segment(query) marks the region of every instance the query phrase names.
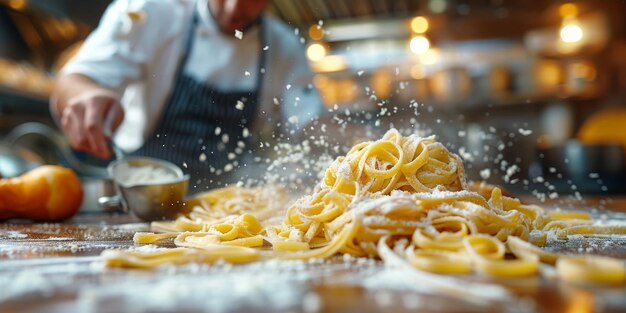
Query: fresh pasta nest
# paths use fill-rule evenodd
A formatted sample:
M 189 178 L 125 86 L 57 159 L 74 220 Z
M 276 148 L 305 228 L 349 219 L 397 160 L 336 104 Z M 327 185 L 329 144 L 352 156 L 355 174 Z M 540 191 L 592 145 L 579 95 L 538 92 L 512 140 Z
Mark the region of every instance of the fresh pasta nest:
M 346 156 L 337 158 L 326 172 L 325 176 L 321 183 L 322 188 L 330 188 L 342 193 L 354 195 L 358 193 L 363 194 L 380 193 L 388 196 L 394 190 L 412 192 L 430 192 L 437 187 L 452 191 L 466 189 L 462 163 L 458 156 L 449 152 L 441 143 L 435 141 L 435 137 L 421 138 L 414 135 L 404 137 L 395 130 L 391 130 L 382 139 L 374 142 L 364 142 L 353 147 Z
M 477 273 L 490 276 L 526 276 L 538 274 L 540 263 L 556 264 L 557 274 L 565 280 L 624 285 L 626 270 L 618 260 L 591 256 L 563 256 L 545 251 L 538 247 L 545 244 L 548 233 L 553 233 L 562 238 L 578 233 L 626 233 L 626 228 L 594 226 L 587 213 L 550 213 L 535 205 L 526 205 L 514 198 L 503 196 L 500 189 L 494 188 L 489 199 L 467 189 L 461 160 L 432 137 L 403 136 L 393 128 L 379 140 L 357 144 L 344 156 L 337 158 L 329 167 L 313 193 L 305 196 L 288 205 L 285 191 L 278 189 L 229 187 L 198 195 L 189 201 L 194 210 L 172 222 L 153 223 L 153 228 L 161 233 L 136 233 L 135 243 L 155 243 L 173 237 L 177 248 L 151 252 L 125 251 L 104 251 L 103 258 L 109 266 L 149 268 L 163 264 L 180 264 L 194 261 L 210 263 L 220 259 L 234 264 L 272 258 L 289 259 L 330 258 L 340 252 L 361 257 L 382 258 L 385 262 L 398 259 L 418 270 L 439 273 L 458 274 Z M 276 216 L 283 216 L 281 222 L 276 222 Z

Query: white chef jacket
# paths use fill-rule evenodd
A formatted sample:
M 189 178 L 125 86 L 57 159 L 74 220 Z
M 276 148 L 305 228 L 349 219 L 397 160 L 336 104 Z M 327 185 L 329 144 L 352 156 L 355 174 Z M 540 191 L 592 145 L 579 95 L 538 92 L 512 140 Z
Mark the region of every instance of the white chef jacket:
M 318 94 L 311 84 L 311 75 L 298 34 L 281 22 L 270 16 L 264 16 L 266 45 L 262 48 L 259 39 L 260 27 L 254 26 L 240 34 L 225 34 L 220 32 L 208 9 L 207 0 L 117 0 L 110 5 L 104 14 L 99 25 L 88 37 L 78 53 L 62 70 L 63 74 L 78 73 L 89 77 L 99 84 L 117 91 L 123 96 L 121 103 L 125 111 L 125 118 L 114 137 L 116 144 L 129 152 L 141 147 L 147 137 L 151 136 L 169 99 L 194 13 L 199 15 L 198 25 L 194 32 L 194 44 L 184 67 L 184 73 L 224 91 L 254 90 L 257 79 L 264 79 L 260 93 L 258 113 L 250 133 L 268 139 L 280 124 L 279 130 L 299 128 L 320 114 L 323 108 Z M 258 69 L 260 48 L 268 51 L 265 68 Z

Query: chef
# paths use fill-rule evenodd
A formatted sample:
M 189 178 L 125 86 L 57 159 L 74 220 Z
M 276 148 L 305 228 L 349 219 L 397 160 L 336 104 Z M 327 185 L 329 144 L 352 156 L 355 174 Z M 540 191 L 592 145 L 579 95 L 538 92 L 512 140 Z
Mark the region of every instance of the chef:
M 274 18 L 263 13 L 270 0 L 119 0 L 112 3 L 104 14 L 99 25 L 87 39 L 78 53 L 60 72 L 51 101 L 51 111 L 74 148 L 102 158 L 111 158 L 110 140 L 131 154 L 166 159 L 181 167 L 192 176 L 192 187 L 218 186 L 229 181 L 218 177 L 243 166 L 242 156 L 254 152 L 259 142 L 300 129 L 322 112 L 321 100 L 311 84 L 311 76 L 297 32 Z

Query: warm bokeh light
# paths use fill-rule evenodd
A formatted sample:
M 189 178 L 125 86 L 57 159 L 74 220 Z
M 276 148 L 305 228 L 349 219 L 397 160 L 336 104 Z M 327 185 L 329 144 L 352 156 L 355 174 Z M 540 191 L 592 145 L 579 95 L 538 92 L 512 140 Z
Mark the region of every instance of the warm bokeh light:
M 324 37 L 324 31 L 322 27 L 320 25 L 316 24 L 310 27 L 308 31 L 309 37 L 314 40 L 322 40 Z
M 337 104 L 344 104 L 348 102 L 354 101 L 357 95 L 357 90 L 358 90 L 356 81 L 350 78 L 331 78 L 325 75 L 317 74 L 313 80 L 316 87 L 319 90 L 322 100 L 327 107 L 332 107 Z
M 552 91 L 558 89 L 558 87 L 562 82 L 564 78 L 564 74 L 563 69 L 561 65 L 558 61 L 545 59 L 544 60 L 540 60 L 536 63 L 534 73 L 534 77 L 540 89 L 546 91 Z
M 26 0 L 9 0 L 8 2 L 8 6 L 12 9 L 19 11 L 23 10 L 26 6 Z
M 323 75 L 317 74 L 316 76 L 315 74 L 313 81 L 315 86 L 319 89 L 323 89 L 329 86 L 329 79 L 328 77 Z
M 419 34 L 424 33 L 428 30 L 429 26 L 429 22 L 428 21 L 425 17 L 421 16 L 417 16 L 411 20 L 411 28 L 414 33 L 418 33 Z
M 573 43 L 577 42 L 581 40 L 583 36 L 583 32 L 582 28 L 578 25 L 573 23 L 568 23 L 563 26 L 560 31 L 560 37 L 564 42 L 569 43 Z
M 317 43 L 314 43 L 309 46 L 306 51 L 306 54 L 309 60 L 316 62 L 321 60 L 325 57 L 327 52 L 325 47 L 321 44 Z
M 430 43 L 428 39 L 424 36 L 419 35 L 421 36 L 416 36 L 412 38 L 409 45 L 412 52 L 416 54 L 423 54 L 427 52 L 430 47 Z
M 319 61 L 312 64 L 312 68 L 314 72 L 318 73 L 327 72 L 336 72 L 345 70 L 347 68 L 347 64 L 345 58 L 340 55 L 329 55 L 324 57 Z
M 571 3 L 565 3 L 559 6 L 559 14 L 563 17 L 572 17 L 577 15 L 578 13 L 578 8 L 575 4 Z
M 385 99 L 389 97 L 391 93 L 391 89 L 392 73 L 388 70 L 382 68 L 373 73 L 371 80 L 371 86 L 376 95 L 380 99 Z
M 583 79 L 588 81 L 592 81 L 596 79 L 597 74 L 597 70 L 592 62 L 584 62 L 576 62 L 570 65 L 571 77 L 577 79 Z
M 416 64 L 411 67 L 410 74 L 413 79 L 422 79 L 426 78 L 426 72 L 424 66 L 420 64 Z

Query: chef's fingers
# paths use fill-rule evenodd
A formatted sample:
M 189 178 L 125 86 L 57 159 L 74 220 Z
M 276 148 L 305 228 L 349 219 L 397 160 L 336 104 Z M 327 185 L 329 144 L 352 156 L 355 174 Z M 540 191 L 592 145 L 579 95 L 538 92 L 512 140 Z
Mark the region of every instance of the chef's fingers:
M 84 129 L 90 148 L 89 150 L 98 157 L 105 159 L 109 158 L 111 155 L 110 149 L 108 147 L 108 140 L 105 136 L 103 130 L 103 124 L 105 112 L 107 112 L 112 100 L 108 99 L 95 98 L 96 99 L 89 99 L 85 106 L 84 123 Z
M 63 110 L 62 115 L 61 123 L 64 131 L 68 137 L 72 146 L 73 147 L 78 150 L 89 152 L 90 145 L 86 136 L 83 129 L 84 109 L 82 105 L 78 104 L 70 105 Z
M 106 138 L 110 140 L 112 139 L 113 135 L 122 122 L 124 118 L 124 112 L 119 102 L 112 100 L 111 105 L 108 111 L 106 112 L 103 124 L 103 132 Z

